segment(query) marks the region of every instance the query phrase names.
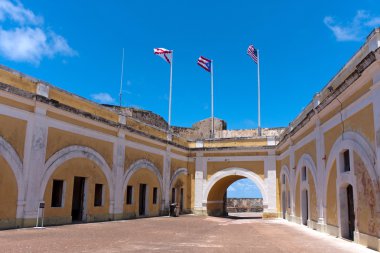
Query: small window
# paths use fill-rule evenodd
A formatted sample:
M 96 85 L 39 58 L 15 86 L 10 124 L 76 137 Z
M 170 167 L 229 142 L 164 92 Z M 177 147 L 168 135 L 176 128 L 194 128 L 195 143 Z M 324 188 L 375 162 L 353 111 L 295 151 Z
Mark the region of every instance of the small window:
M 283 173 L 282 178 L 282 184 L 285 184 L 285 175 Z
M 94 206 L 102 206 L 103 198 L 103 184 L 95 184 L 95 191 Z
M 63 187 L 64 181 L 62 180 L 53 180 L 52 197 L 51 203 L 51 207 L 62 207 L 63 191 Z
M 132 204 L 132 199 L 133 187 L 129 185 L 127 187 L 127 191 L 126 204 L 128 205 Z
M 176 198 L 175 193 L 176 193 L 175 188 L 172 188 L 172 201 L 170 202 L 175 203 L 176 202 Z
M 305 181 L 307 180 L 307 172 L 306 167 L 302 167 L 302 180 Z
M 153 190 L 153 204 L 157 204 L 157 200 L 158 194 L 157 196 L 158 191 L 157 187 L 154 187 Z
M 343 153 L 343 164 L 344 172 L 346 172 L 350 171 L 350 157 L 349 150 L 345 150 Z

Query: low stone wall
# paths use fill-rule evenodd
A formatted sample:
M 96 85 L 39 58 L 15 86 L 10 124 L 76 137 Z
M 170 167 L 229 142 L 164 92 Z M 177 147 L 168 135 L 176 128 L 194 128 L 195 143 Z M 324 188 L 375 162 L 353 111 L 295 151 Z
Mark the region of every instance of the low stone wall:
M 227 213 L 244 212 L 263 212 L 263 199 L 261 198 L 227 198 Z

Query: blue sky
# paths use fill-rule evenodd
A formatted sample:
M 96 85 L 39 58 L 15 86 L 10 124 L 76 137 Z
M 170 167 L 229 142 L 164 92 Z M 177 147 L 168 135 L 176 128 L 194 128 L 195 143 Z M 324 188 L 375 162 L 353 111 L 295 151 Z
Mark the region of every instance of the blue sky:
M 252 43 L 261 51 L 262 127 L 287 126 L 311 99 L 314 93 L 320 90 L 361 46 L 367 34 L 375 27 L 380 25 L 380 6 L 377 0 L 348 1 L 216 1 L 128 1 L 116 0 L 109 2 L 89 0 L 74 1 L 22 0 L 0 0 L 0 63 L 53 84 L 66 90 L 95 101 L 117 104 L 120 80 L 121 49 L 125 47 L 124 106 L 134 106 L 153 111 L 167 118 L 169 86 L 169 65 L 153 54 L 153 47 L 163 47 L 174 50 L 173 81 L 173 101 L 172 124 L 189 127 L 195 122 L 210 116 L 210 83 L 209 74 L 195 64 L 200 54 L 214 60 L 215 102 L 215 116 L 227 121 L 229 129 L 252 128 L 257 127 L 257 86 L 256 65 L 246 54 L 247 46 Z
M 230 198 L 262 198 L 262 195 L 259 189 L 256 184 L 249 179 L 245 178 L 246 179 L 241 179 L 236 181 L 228 187 L 227 192 L 227 197 Z
M 287 126 L 301 111 L 318 91 L 323 87 L 364 43 L 366 35 L 374 28 L 380 26 L 380 6 L 378 0 L 344 1 L 313 0 L 307 1 L 284 1 L 280 0 L 264 1 L 241 0 L 235 1 L 202 1 L 198 0 L 166 1 L 131 1 L 115 0 L 107 2 L 94 0 L 66 1 L 34 0 L 0 0 L 0 63 L 96 102 L 118 104 L 122 48 L 125 47 L 124 105 L 138 107 L 158 113 L 167 119 L 169 85 L 169 65 L 153 54 L 153 48 L 160 47 L 174 50 L 172 125 L 190 126 L 194 123 L 210 116 L 210 75 L 196 64 L 199 55 L 214 59 L 215 116 L 227 120 L 228 129 L 257 128 L 257 80 L 256 65 L 246 54 L 247 46 L 252 43 L 261 51 L 262 127 Z M 241 180 L 232 185 L 228 192 L 243 197 L 257 194 L 257 190 L 249 180 Z

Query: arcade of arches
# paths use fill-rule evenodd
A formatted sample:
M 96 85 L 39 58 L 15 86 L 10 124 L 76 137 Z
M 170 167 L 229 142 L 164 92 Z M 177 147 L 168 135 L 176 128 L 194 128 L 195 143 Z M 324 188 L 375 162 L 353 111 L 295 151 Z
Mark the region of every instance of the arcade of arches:
M 166 122 L 155 113 L 134 109 L 99 105 L 0 65 L 0 229 L 34 226 L 39 207 L 44 203 L 45 225 L 114 220 L 164 215 L 168 213 L 170 203 L 177 203 L 182 213 L 193 213 L 197 215 L 224 215 L 223 201 L 227 187 L 237 180 L 247 178 L 254 182 L 262 192 L 264 209 L 263 218 L 282 218 L 334 236 L 345 238 L 378 250 L 380 245 L 380 30 L 376 29 L 368 37 L 366 43 L 342 69 L 287 128 L 265 128 L 260 136 L 257 130 L 225 130 L 226 123 L 216 118 L 215 138 L 209 138 L 209 119 L 200 122 L 193 128 L 173 127 L 168 131 Z

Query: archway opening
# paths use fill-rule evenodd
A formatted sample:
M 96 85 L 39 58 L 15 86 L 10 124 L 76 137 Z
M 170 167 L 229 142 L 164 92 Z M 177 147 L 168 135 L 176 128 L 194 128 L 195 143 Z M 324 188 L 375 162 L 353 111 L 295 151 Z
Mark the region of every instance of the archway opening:
M 229 175 L 218 180 L 212 187 L 209 192 L 207 199 L 207 211 L 208 215 L 215 216 L 247 217 L 262 217 L 263 205 L 263 199 L 261 191 L 253 181 L 243 176 L 237 175 Z
M 341 211 L 340 209 L 341 229 L 341 235 L 342 237 L 350 240 L 354 240 L 355 222 L 354 194 L 352 185 L 350 184 L 345 187 L 340 188 L 340 205 Z
M 260 190 L 254 182 L 247 178 L 243 178 L 238 180 L 233 183 L 227 188 L 226 203 L 227 212 L 229 216 L 240 217 L 256 217 L 261 218 L 263 210 L 263 198 Z

